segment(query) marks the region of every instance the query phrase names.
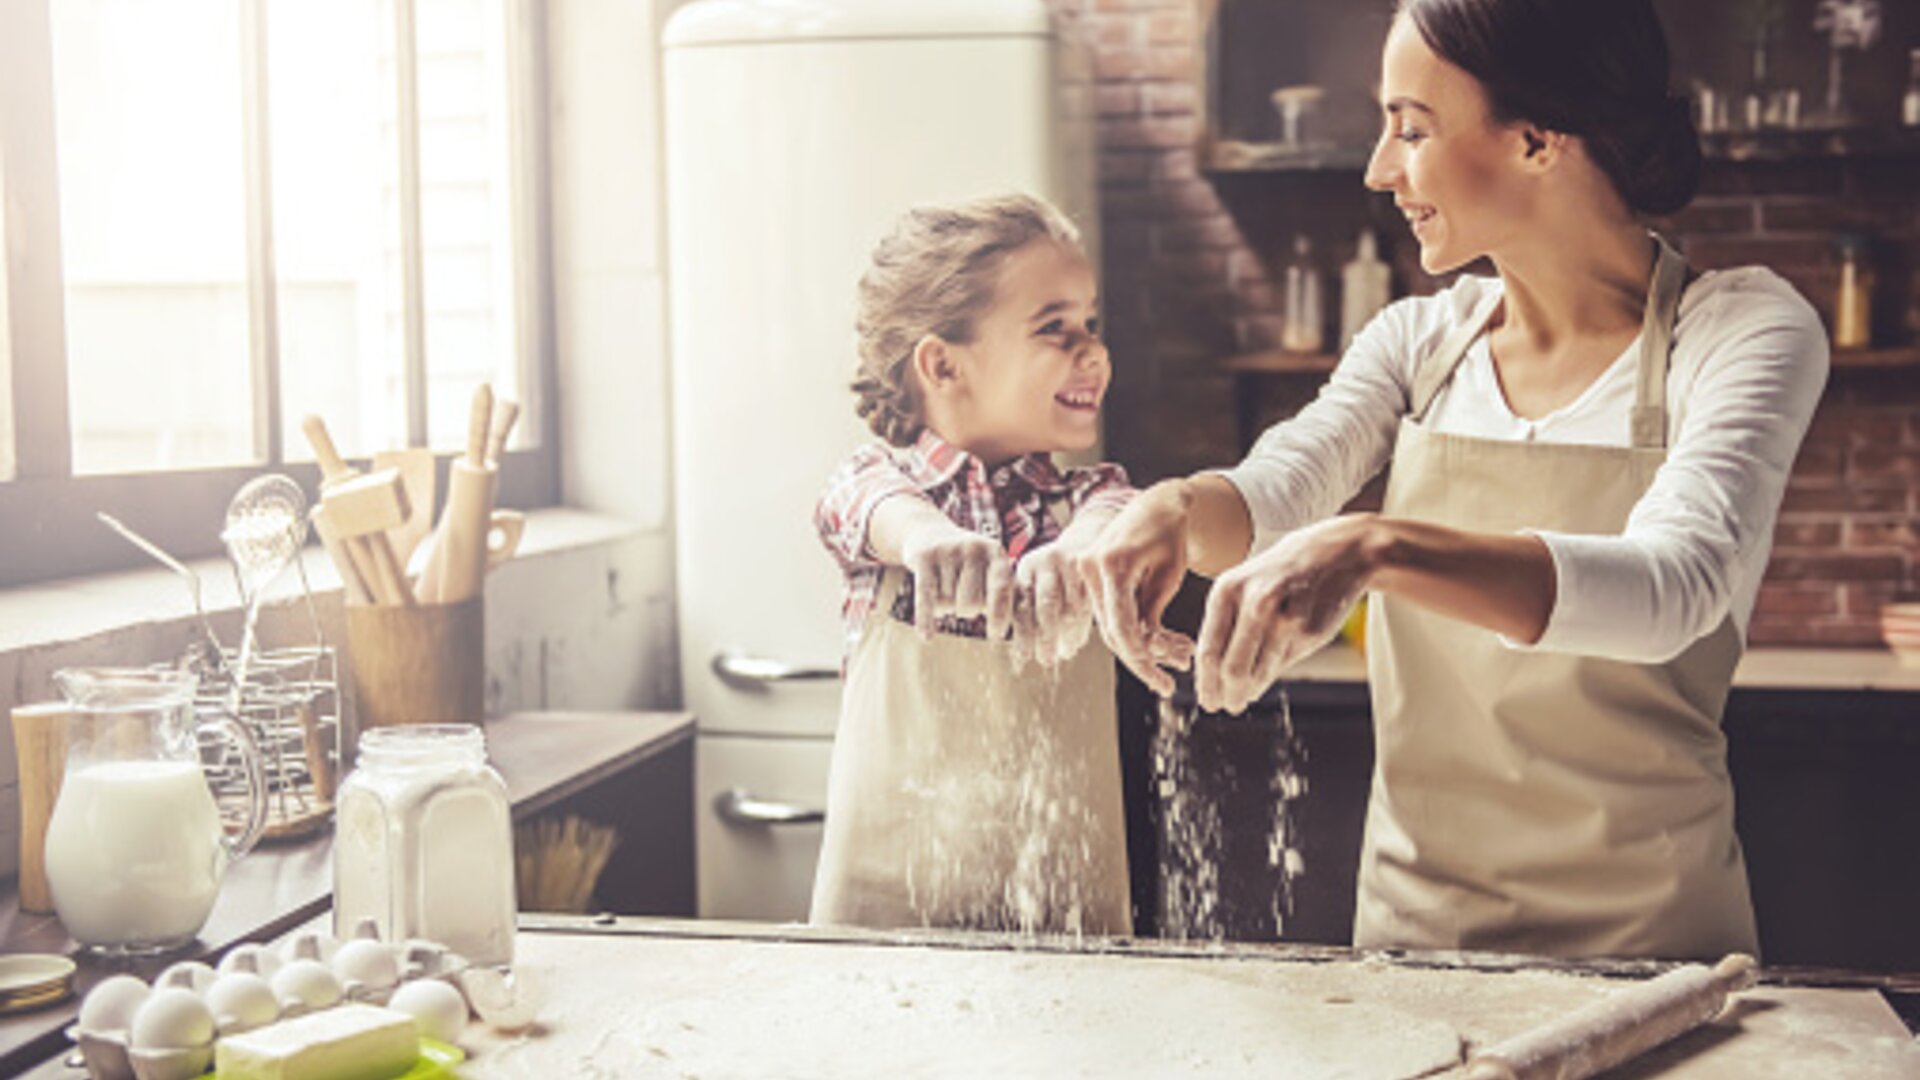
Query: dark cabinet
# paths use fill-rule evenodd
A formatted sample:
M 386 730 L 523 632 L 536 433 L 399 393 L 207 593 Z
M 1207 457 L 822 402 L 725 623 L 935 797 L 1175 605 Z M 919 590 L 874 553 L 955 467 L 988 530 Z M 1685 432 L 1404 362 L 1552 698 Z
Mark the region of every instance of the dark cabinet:
M 1741 843 L 1745 850 L 1766 963 L 1889 972 L 1920 969 L 1920 693 L 1735 689 L 1725 719 Z M 1225 940 L 1348 944 L 1358 858 L 1373 756 L 1370 712 L 1364 684 L 1295 684 L 1287 690 L 1292 734 L 1276 694 L 1244 717 L 1202 716 L 1192 725 L 1183 765 L 1191 797 L 1218 819 L 1217 900 L 1212 927 Z M 1122 692 L 1122 724 L 1134 729 L 1127 743 L 1136 894 L 1143 933 L 1165 933 L 1170 927 L 1166 881 L 1191 873 L 1184 845 L 1170 844 L 1151 756 L 1152 728 L 1161 718 L 1143 688 L 1129 679 Z M 1275 932 L 1276 901 L 1283 897 L 1283 876 L 1267 854 L 1274 805 L 1270 779 L 1279 759 L 1294 755 L 1308 786 L 1294 809 L 1293 831 L 1306 871 L 1292 883 L 1292 909 Z

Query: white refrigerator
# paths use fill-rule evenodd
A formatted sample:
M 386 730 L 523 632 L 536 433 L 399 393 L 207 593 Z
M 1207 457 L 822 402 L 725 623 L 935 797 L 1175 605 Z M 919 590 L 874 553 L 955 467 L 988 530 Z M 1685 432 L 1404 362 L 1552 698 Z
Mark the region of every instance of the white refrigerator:
M 815 500 L 833 469 L 868 433 L 854 413 L 854 294 L 868 253 L 893 218 L 911 206 L 1018 189 L 1048 197 L 1070 214 L 1095 245 L 1092 81 L 1085 51 L 1062 42 L 1041 0 L 698 0 L 676 11 L 662 31 L 679 647 L 687 706 L 697 717 L 696 815 L 699 909 L 704 917 L 798 920 L 807 914 L 839 694 L 841 578 L 811 524 Z

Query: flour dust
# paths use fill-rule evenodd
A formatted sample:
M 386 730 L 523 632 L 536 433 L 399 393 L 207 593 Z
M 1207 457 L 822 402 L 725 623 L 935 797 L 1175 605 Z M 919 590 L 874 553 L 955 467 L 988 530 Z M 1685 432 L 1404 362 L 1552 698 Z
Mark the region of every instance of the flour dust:
M 1202 716 L 1196 706 L 1160 699 L 1151 748 L 1152 790 L 1157 803 L 1160 862 L 1159 931 L 1162 936 L 1182 940 L 1234 940 L 1268 936 L 1280 939 L 1294 907 L 1294 884 L 1307 870 L 1296 828 L 1296 807 L 1308 788 L 1304 773 L 1305 749 L 1293 727 L 1288 698 L 1282 686 L 1276 729 L 1251 729 L 1254 719 L 1216 715 Z M 1249 780 L 1262 785 L 1265 873 L 1255 873 L 1234 861 L 1247 849 L 1249 822 L 1223 819 L 1223 807 L 1248 805 L 1246 798 L 1232 799 Z M 1246 909 L 1251 893 L 1267 908 L 1258 913 Z M 1257 755 L 1244 749 L 1250 742 L 1261 745 Z M 1245 774 L 1251 756 L 1258 775 Z

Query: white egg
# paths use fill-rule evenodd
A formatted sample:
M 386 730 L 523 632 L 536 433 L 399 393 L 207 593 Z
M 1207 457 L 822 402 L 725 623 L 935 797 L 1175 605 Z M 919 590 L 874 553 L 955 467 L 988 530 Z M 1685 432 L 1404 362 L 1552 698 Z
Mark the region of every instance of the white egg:
M 221 974 L 244 972 L 254 974 L 269 980 L 282 964 L 281 958 L 268 946 L 256 943 L 245 943 L 235 947 L 222 958 L 216 971 Z
M 326 965 L 316 960 L 303 959 L 287 962 L 273 976 L 270 985 L 286 1011 L 309 1011 L 328 1008 L 339 1003 L 343 995 L 343 989 L 339 981 Z
M 163 970 L 153 983 L 156 988 L 165 988 L 169 987 L 187 989 L 197 994 L 204 994 L 216 977 L 216 972 L 210 965 L 196 961 L 183 961 L 174 964 Z
M 423 979 L 405 983 L 399 987 L 388 1002 L 386 1007 L 411 1014 L 416 1020 L 420 1034 L 450 1044 L 457 1043 L 467 1024 L 469 1017 L 468 1005 L 461 993 L 447 982 L 437 979 Z
M 223 1034 L 248 1030 L 271 1023 L 278 1018 L 280 1006 L 273 989 L 265 979 L 249 972 L 232 972 L 219 977 L 206 992 L 205 1000 Z
M 334 973 L 343 983 L 356 984 L 374 991 L 383 992 L 390 989 L 399 982 L 400 974 L 397 955 L 393 948 L 377 940 L 355 939 L 342 944 L 333 957 L 331 966 Z
M 125 1030 L 130 1026 L 133 1016 L 151 992 L 147 984 L 137 977 L 129 974 L 118 974 L 103 980 L 88 993 L 79 1011 L 78 1026 L 83 1031 L 100 1033 Z
M 214 1018 L 206 1003 L 192 991 L 176 987 L 153 990 L 134 1015 L 131 1027 L 131 1044 L 136 1049 L 164 1050 L 205 1046 L 213 1041 L 215 1033 Z

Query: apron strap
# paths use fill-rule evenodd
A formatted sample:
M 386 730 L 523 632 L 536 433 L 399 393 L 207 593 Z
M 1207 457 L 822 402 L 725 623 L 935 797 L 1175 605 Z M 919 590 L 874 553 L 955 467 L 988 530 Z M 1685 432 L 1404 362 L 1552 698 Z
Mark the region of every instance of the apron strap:
M 1631 417 L 1631 445 L 1637 449 L 1665 449 L 1668 425 L 1667 382 L 1673 332 L 1684 287 L 1687 267 L 1684 259 L 1662 236 L 1652 234 L 1658 250 L 1653 277 L 1643 318 L 1637 380 L 1636 402 Z
M 1650 233 L 1657 246 L 1656 262 L 1643 316 L 1637 374 L 1636 402 L 1630 417 L 1631 445 L 1640 449 L 1665 449 L 1668 417 L 1666 404 L 1667 382 L 1673 331 L 1684 288 L 1687 268 L 1684 258 L 1658 233 Z M 1464 320 L 1453 328 L 1417 370 L 1410 405 L 1410 417 L 1417 422 L 1422 419 L 1441 388 L 1446 385 L 1504 296 L 1497 292 L 1482 299 Z
M 1475 339 L 1479 336 L 1501 300 L 1502 293 L 1492 292 L 1476 305 L 1465 320 L 1455 326 L 1417 370 L 1411 401 L 1410 417 L 1416 422 L 1421 420 L 1440 390 L 1450 379 Z

